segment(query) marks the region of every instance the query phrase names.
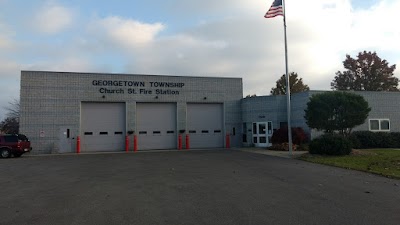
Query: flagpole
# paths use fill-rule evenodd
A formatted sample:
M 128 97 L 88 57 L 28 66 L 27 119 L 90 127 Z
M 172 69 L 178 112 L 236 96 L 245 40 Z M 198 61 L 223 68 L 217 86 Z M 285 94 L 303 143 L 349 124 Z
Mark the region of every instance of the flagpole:
M 288 132 L 289 152 L 289 156 L 292 157 L 292 146 L 291 117 L 290 95 L 290 85 L 288 67 L 288 59 L 287 42 L 286 23 L 286 13 L 285 0 L 282 0 L 283 8 L 283 15 L 284 29 L 284 33 L 285 53 L 285 57 L 286 77 L 286 85 L 287 105 L 287 116 Z

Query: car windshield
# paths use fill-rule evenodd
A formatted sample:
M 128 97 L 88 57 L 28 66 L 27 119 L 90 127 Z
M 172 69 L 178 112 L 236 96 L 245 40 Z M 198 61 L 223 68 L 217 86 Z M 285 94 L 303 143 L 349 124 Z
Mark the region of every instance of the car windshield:
M 6 142 L 18 142 L 18 137 L 16 136 L 4 136 L 5 143 Z

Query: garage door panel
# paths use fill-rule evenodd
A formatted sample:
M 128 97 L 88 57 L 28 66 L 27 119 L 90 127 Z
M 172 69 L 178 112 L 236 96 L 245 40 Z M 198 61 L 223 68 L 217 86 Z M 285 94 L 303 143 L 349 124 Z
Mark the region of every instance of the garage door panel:
M 123 151 L 125 143 L 125 126 L 126 122 L 125 109 L 125 103 L 82 103 L 81 108 L 81 113 L 82 147 L 82 151 Z
M 216 148 L 214 147 L 220 148 L 224 146 L 224 142 L 223 135 L 220 134 L 216 135 L 211 135 L 193 134 L 195 135 L 190 135 L 190 142 L 191 148 Z
M 188 131 L 190 138 L 190 142 L 191 148 L 207 148 L 222 147 L 224 146 L 223 125 L 223 104 L 187 104 L 187 115 Z
M 137 108 L 137 118 L 138 150 L 159 149 L 177 149 L 176 116 L 176 103 L 137 103 L 136 110 Z
M 117 137 L 109 136 L 105 137 L 103 136 L 99 137 L 93 136 L 91 137 L 85 137 L 83 141 L 81 142 L 83 143 L 82 148 L 85 151 L 120 151 L 124 150 L 124 142 L 125 138 L 123 137 Z

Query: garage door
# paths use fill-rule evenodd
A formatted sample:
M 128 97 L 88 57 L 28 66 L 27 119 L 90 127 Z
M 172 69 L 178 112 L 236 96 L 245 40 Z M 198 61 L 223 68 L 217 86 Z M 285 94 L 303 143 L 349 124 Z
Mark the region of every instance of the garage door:
M 223 104 L 187 104 L 187 123 L 188 131 L 190 138 L 190 144 L 191 148 L 205 148 L 224 147 L 223 122 Z
M 81 143 L 82 151 L 123 151 L 125 143 L 126 118 L 125 113 L 125 103 L 81 103 Z
M 136 117 L 138 145 L 138 150 L 159 149 L 177 149 L 176 113 L 176 103 L 137 103 L 136 112 L 137 113 Z

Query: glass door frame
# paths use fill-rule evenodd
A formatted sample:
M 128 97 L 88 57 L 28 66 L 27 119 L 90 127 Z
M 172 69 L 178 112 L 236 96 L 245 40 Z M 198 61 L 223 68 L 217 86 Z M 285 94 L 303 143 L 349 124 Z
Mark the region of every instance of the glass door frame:
M 268 147 L 272 145 L 271 140 L 272 134 L 273 132 L 272 121 L 267 121 L 265 122 L 253 122 L 252 125 L 252 141 L 255 147 Z

